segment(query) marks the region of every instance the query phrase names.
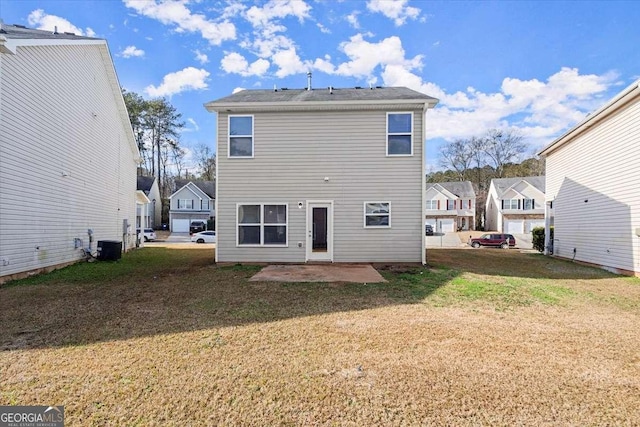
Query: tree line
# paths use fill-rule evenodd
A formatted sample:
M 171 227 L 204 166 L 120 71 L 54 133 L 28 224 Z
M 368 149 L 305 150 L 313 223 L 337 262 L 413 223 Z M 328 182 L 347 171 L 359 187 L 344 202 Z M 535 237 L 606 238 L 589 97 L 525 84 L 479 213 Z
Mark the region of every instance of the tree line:
M 181 145 L 180 138 L 181 133 L 185 126 L 182 116 L 172 104 L 164 98 L 160 98 L 147 100 L 137 93 L 122 89 L 124 99 L 134 135 L 143 162 L 139 170 L 139 174 L 156 177 L 159 186 L 161 197 L 166 200 L 173 191 L 173 182 L 175 178 L 181 178 L 199 180 L 213 180 L 215 176 L 216 161 L 214 152 L 209 146 L 203 143 L 191 150 L 191 156 L 198 169 L 189 171 L 186 166 L 187 149 Z
M 545 174 L 545 161 L 534 156 L 526 158 L 527 148 L 523 137 L 518 131 L 509 129 L 491 129 L 482 135 L 463 139 L 456 139 L 442 146 L 439 151 L 439 164 L 444 170 L 428 173 L 426 177 L 428 183 L 459 181 L 471 181 L 476 193 L 476 228 L 481 229 L 484 219 L 485 204 L 491 180 L 497 178 L 540 176 Z

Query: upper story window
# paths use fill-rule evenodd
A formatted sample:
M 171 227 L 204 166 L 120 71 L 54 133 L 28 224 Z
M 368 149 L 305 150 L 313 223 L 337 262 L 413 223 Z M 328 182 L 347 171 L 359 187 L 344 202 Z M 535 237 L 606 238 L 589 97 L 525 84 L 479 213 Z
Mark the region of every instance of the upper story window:
M 450 199 L 448 199 L 447 202 L 447 210 L 456 210 L 456 200 Z
M 253 118 L 252 114 L 244 116 L 229 116 L 228 152 L 228 157 L 233 158 L 252 158 L 254 154 Z
M 178 209 L 193 209 L 193 200 L 191 199 L 179 199 L 178 202 Z
M 364 202 L 364 213 L 365 217 L 364 228 L 390 228 L 390 202 Z
M 413 136 L 412 132 L 413 126 L 413 113 L 409 112 L 404 113 L 387 113 L 387 156 L 413 156 L 413 146 L 412 142 Z
M 437 200 L 427 200 L 426 203 L 426 210 L 436 210 L 439 208 Z
M 507 199 L 503 200 L 503 209 L 519 209 L 519 200 L 517 199 Z
M 523 202 L 523 209 L 526 210 L 531 210 L 535 209 L 535 200 L 533 199 L 524 199 Z

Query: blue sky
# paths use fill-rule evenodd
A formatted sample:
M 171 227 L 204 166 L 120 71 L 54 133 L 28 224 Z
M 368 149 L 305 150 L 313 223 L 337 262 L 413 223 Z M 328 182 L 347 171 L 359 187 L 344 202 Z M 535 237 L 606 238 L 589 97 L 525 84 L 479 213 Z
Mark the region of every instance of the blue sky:
M 189 150 L 203 143 L 215 147 L 215 117 L 203 108 L 204 103 L 232 93 L 239 88 L 306 87 L 306 71 L 312 71 L 314 88 L 380 85 L 409 87 L 440 99 L 440 105 L 427 114 L 427 169 L 438 169 L 437 148 L 448 140 L 482 134 L 491 127 L 512 127 L 520 130 L 534 153 L 639 77 L 640 2 L 516 1 L 430 2 L 401 0 L 335 1 L 326 0 L 240 1 L 140 1 L 136 0 L 68 1 L 0 0 L 0 17 L 6 24 L 19 24 L 34 28 L 64 31 L 107 39 L 122 87 L 148 98 L 166 96 L 182 115 L 187 124 L 180 141 Z

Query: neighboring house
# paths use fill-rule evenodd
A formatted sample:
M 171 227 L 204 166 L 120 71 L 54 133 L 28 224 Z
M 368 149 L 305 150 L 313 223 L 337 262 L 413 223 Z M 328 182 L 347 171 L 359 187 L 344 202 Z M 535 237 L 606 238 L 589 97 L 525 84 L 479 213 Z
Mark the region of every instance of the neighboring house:
M 475 210 L 476 198 L 472 183 L 469 181 L 453 182 L 431 183 L 427 183 L 425 207 L 426 205 L 425 224 L 430 224 L 436 232 L 442 233 L 453 232 L 460 230 L 471 230 L 475 229 Z
M 640 275 L 640 156 L 640 79 L 621 92 L 566 133 L 554 141 L 539 153 L 546 158 L 546 172 L 547 204 L 554 209 L 548 216 L 554 227 L 553 255 L 599 265 L 619 273 Z
M 208 111 L 217 112 L 217 241 L 216 260 L 222 262 L 425 262 L 424 209 L 425 184 L 423 123 L 426 111 L 437 103 L 436 99 L 403 87 L 337 89 L 309 89 L 299 90 L 245 90 L 206 104 Z
M 142 176 L 137 176 L 137 190 L 142 191 L 149 200 L 149 205 L 147 206 L 147 210 L 142 213 L 141 216 L 146 218 L 144 227 L 154 228 L 154 229 L 159 227 L 161 223 L 162 201 L 156 177 Z M 139 223 L 138 227 L 142 226 Z
M 136 170 L 139 155 L 118 80 L 106 41 L 64 33 L 29 29 L 0 23 L 0 282 L 27 273 L 42 271 L 74 262 L 82 258 L 84 250 L 96 251 L 96 243 L 101 240 L 121 241 L 125 250 L 135 246 L 136 190 Z
M 189 232 L 189 228 L 192 221 L 207 221 L 215 219 L 215 181 L 200 181 L 176 180 L 176 186 L 177 190 L 170 196 L 170 209 L 169 214 L 170 226 L 171 232 Z
M 533 177 L 523 177 L 492 179 L 486 202 L 485 230 L 516 234 L 529 234 L 534 227 L 544 227 L 545 203 L 545 176 L 535 176 Z

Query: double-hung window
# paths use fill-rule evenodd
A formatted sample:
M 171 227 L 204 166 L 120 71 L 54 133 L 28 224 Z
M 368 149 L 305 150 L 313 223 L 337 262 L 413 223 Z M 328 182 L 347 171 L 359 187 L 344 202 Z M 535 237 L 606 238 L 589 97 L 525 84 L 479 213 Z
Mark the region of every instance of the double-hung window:
M 390 228 L 390 202 L 364 202 L 364 228 Z
M 179 199 L 178 202 L 178 209 L 193 209 L 193 200 L 191 199 Z
M 413 135 L 412 131 L 413 127 L 413 113 L 409 112 L 400 112 L 396 113 L 387 113 L 387 156 L 413 156 L 413 143 L 412 145 Z
M 456 210 L 456 200 L 452 199 L 448 199 L 447 202 L 447 210 Z
M 523 202 L 523 210 L 531 210 L 535 209 L 535 203 L 534 199 L 524 199 Z
M 233 115 L 229 117 L 228 127 L 229 131 L 228 140 L 228 157 L 233 158 L 252 158 L 254 155 L 253 115 Z
M 237 246 L 287 246 L 287 230 L 288 226 L 287 219 L 287 204 L 265 204 L 239 204 L 237 207 Z
M 506 199 L 502 202 L 504 202 L 503 207 L 503 209 L 512 209 L 517 210 L 519 207 L 519 203 L 518 199 Z
M 438 201 L 436 200 L 427 200 L 426 203 L 426 210 L 437 210 L 438 208 Z

